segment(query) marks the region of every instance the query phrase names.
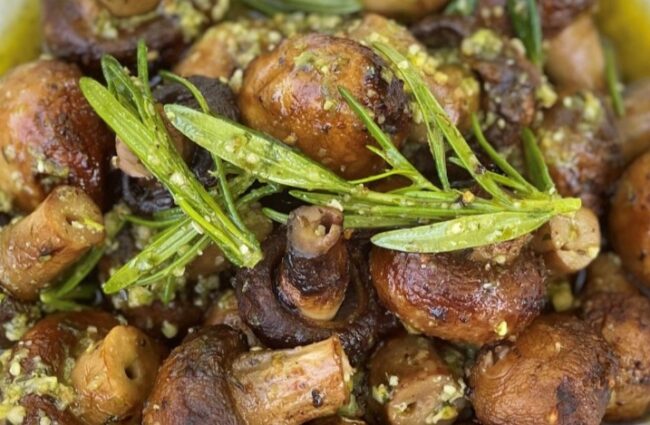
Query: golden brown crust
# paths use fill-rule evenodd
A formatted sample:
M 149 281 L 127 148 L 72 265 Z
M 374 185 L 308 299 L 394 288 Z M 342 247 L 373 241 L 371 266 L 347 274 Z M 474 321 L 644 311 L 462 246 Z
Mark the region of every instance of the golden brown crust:
M 105 205 L 105 186 L 110 156 L 113 150 L 114 141 L 112 135 L 84 98 L 77 84 L 81 74 L 76 66 L 53 60 L 40 60 L 15 68 L 0 81 L 0 170 L 0 189 L 14 199 L 15 206 L 26 212 L 32 211 L 55 186 L 62 184 L 69 184 L 82 188 L 100 207 Z
M 372 279 L 382 302 L 406 324 L 427 335 L 449 340 L 481 345 L 502 339 L 509 335 L 515 335 L 522 331 L 540 312 L 544 302 L 545 278 L 543 262 L 527 248 L 509 264 L 501 265 L 471 260 L 471 252 L 440 254 L 410 254 L 373 247 L 370 262 Z
M 605 419 L 609 421 L 626 421 L 642 418 L 650 409 L 650 300 L 642 295 L 631 295 L 624 293 L 601 293 L 589 297 L 583 304 L 582 312 L 584 319 L 598 331 L 610 345 L 619 362 L 619 370 L 617 374 L 612 396 L 606 414 Z
M 608 403 L 616 369 L 616 361 L 605 341 L 589 328 L 587 324 L 571 316 L 551 315 L 538 318 L 513 344 L 506 344 L 490 349 L 483 349 L 470 375 L 471 398 L 477 418 L 485 425 L 568 425 L 572 424 L 599 425 Z
M 288 39 L 282 42 L 278 48 L 255 59 L 247 68 L 239 98 L 239 103 L 244 121 L 247 125 L 267 133 L 282 141 L 294 145 L 308 156 L 347 178 L 361 178 L 379 170 L 383 161 L 365 147 L 376 144 L 363 125 L 338 92 L 338 86 L 345 87 L 364 105 L 374 113 L 377 120 L 392 138 L 395 145 L 399 146 L 410 130 L 406 96 L 399 81 L 394 77 L 389 78 L 383 61 L 369 49 L 351 40 L 320 34 L 309 34 Z

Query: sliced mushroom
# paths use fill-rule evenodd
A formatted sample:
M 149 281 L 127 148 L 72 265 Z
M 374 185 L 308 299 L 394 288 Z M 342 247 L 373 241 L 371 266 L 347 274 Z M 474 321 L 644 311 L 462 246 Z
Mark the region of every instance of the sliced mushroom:
M 104 241 L 105 235 L 102 215 L 98 208 L 82 190 L 67 186 L 61 186 L 56 188 L 33 213 L 0 230 L 0 286 L 11 295 L 21 301 L 36 301 L 40 291 L 54 282 L 58 276 L 75 263 L 92 247 L 100 245 Z

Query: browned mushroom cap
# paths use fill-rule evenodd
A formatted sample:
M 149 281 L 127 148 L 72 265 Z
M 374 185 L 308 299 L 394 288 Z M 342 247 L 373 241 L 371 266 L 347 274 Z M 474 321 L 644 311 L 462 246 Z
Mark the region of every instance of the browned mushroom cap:
M 612 397 L 606 412 L 605 419 L 609 421 L 624 421 L 642 418 L 650 409 L 650 300 L 642 295 L 631 295 L 624 293 L 599 293 L 589 297 L 584 301 L 582 311 L 584 319 L 598 331 L 610 345 L 619 362 L 619 369 L 613 389 Z
M 635 275 L 645 286 L 650 287 L 650 235 L 650 212 L 648 203 L 650 199 L 650 153 L 646 153 L 633 162 L 626 170 L 619 182 L 617 191 L 613 199 L 609 220 L 609 226 L 611 241 L 615 251 L 620 257 L 624 267 Z
M 638 81 L 627 86 L 624 95 L 625 116 L 617 118 L 617 126 L 620 134 L 624 159 L 626 163 L 633 161 L 650 147 L 650 79 Z
M 550 77 L 559 87 L 571 90 L 588 90 L 597 91 L 603 89 L 605 82 L 605 60 L 601 41 L 594 21 L 588 13 L 573 22 L 550 41 L 547 49 L 545 66 Z
M 245 335 L 249 347 L 261 347 L 262 345 L 250 328 L 244 322 L 239 313 L 237 299 L 233 290 L 227 290 L 220 296 L 208 311 L 204 323 L 206 326 L 219 325 L 227 325 L 234 329 L 239 331 Z
M 441 254 L 416 254 L 393 251 L 374 247 L 370 259 L 372 279 L 382 302 L 408 326 L 427 335 L 453 341 L 460 341 L 480 345 L 496 341 L 521 332 L 540 312 L 544 303 L 545 285 L 544 262 L 526 247 L 511 261 L 502 265 L 497 263 L 505 261 L 505 257 L 495 256 L 496 263 L 473 260 L 471 251 Z
M 227 425 L 298 425 L 313 419 L 331 415 L 346 402 L 349 396 L 350 367 L 338 339 L 334 337 L 319 343 L 290 350 L 247 352 L 247 347 L 242 334 L 226 326 L 214 326 L 205 328 L 189 336 L 185 342 L 174 350 L 162 366 L 151 395 L 144 410 L 144 425 L 162 424 L 215 423 Z
M 623 269 L 621 259 L 614 252 L 607 252 L 600 255 L 590 264 L 587 270 L 587 278 L 583 294 L 586 297 L 599 293 L 623 293 L 629 295 L 637 295 L 641 293 L 630 280 L 627 272 Z
M 290 38 L 284 41 L 272 52 L 259 56 L 247 68 L 239 98 L 239 104 L 245 123 L 298 148 L 308 156 L 347 178 L 360 178 L 378 170 L 383 165 L 381 160 L 366 147 L 375 143 L 361 122 L 339 93 L 338 87 L 344 87 L 372 112 L 382 127 L 392 138 L 398 147 L 410 130 L 410 120 L 407 111 L 408 102 L 401 83 L 397 78 L 387 78 L 388 71 L 383 60 L 368 48 L 352 40 L 321 34 L 309 34 Z
M 32 424 L 38 424 L 39 412 L 44 411 L 58 413 L 51 417 L 53 422 L 57 419 L 66 424 L 82 423 L 73 412 L 76 401 L 75 392 L 69 379 L 70 367 L 79 355 L 96 342 L 101 340 L 113 327 L 119 324 L 117 320 L 107 313 L 96 311 L 51 315 L 41 320 L 31 329 L 22 338 L 12 349 L 7 368 L 3 372 L 3 404 L 23 406 L 25 418 L 32 418 Z
M 607 407 L 616 369 L 616 361 L 605 341 L 584 322 L 571 316 L 551 315 L 538 318 L 513 344 L 504 344 L 481 352 L 470 374 L 471 399 L 477 418 L 485 425 L 508 424 L 531 425 L 548 424 L 567 425 L 572 424 L 599 425 Z
M 583 205 L 591 209 L 598 215 L 602 214 L 606 197 L 620 173 L 622 162 L 620 144 L 612 113 L 609 107 L 597 97 L 589 92 L 583 92 L 575 95 L 563 96 L 551 110 L 546 113 L 538 132 L 541 149 L 559 193 L 565 196 L 576 196 L 582 199 Z
M 76 392 L 78 416 L 90 424 L 102 425 L 110 421 L 120 421 L 139 416 L 141 408 L 151 389 L 162 359 L 162 351 L 159 346 L 137 328 L 130 326 L 116 326 L 100 341 L 90 347 L 79 356 L 71 372 L 71 380 Z
M 81 188 L 102 207 L 105 200 L 105 183 L 110 155 L 113 149 L 113 142 L 111 134 L 83 97 L 78 85 L 81 74 L 77 67 L 56 60 L 40 60 L 35 62 L 17 67 L 0 80 L 0 171 L 0 189 L 14 199 L 15 206 L 27 212 L 33 211 L 54 187 L 63 184 L 70 184 Z
M 0 325 L 3 329 L 0 329 L 0 350 L 9 348 L 21 338 L 33 325 L 41 316 L 40 308 L 33 304 L 23 303 L 0 291 Z
M 0 285 L 7 292 L 21 301 L 33 301 L 37 299 L 40 290 L 54 282 L 55 278 L 76 262 L 90 248 L 103 242 L 105 235 L 101 212 L 88 196 L 80 189 L 67 186 L 60 186 L 55 189 L 36 210 L 26 217 L 0 230 L 0 271 Z
M 445 7 L 449 0 L 415 0 L 411 1 L 395 0 L 362 0 L 362 4 L 365 11 L 392 17 L 412 20 L 421 18 L 424 15 L 438 11 Z
M 50 52 L 57 57 L 79 64 L 83 68 L 91 72 L 99 72 L 101 55 L 109 54 L 117 58 L 123 65 L 133 65 L 138 41 L 144 40 L 155 57 L 155 63 L 161 65 L 170 65 L 176 62 L 185 46 L 210 22 L 210 11 L 201 9 L 193 2 L 187 3 L 183 11 L 175 2 L 163 2 L 152 0 L 43 0 L 43 14 L 45 43 Z M 210 1 L 206 3 L 210 9 L 218 1 Z
M 601 237 L 599 221 L 596 215 L 587 208 L 582 208 L 574 214 L 569 216 L 563 215 L 557 216 L 552 219 L 536 232 L 533 244 L 533 249 L 544 256 L 545 263 L 553 275 L 558 276 L 576 273 L 589 265 L 597 256 L 600 250 Z
M 437 60 L 430 56 L 426 49 L 405 26 L 377 14 L 370 13 L 365 15 L 360 21 L 354 22 L 346 27 L 345 36 L 369 46 L 374 42 L 380 41 L 390 45 L 406 57 L 410 57 L 413 63 L 420 72 L 426 84 L 443 107 L 451 120 L 456 125 L 463 131 L 469 130 L 471 123 L 470 116 L 479 109 L 480 89 L 477 82 L 473 77 L 470 71 L 457 64 L 447 64 L 439 65 Z M 426 141 L 426 128 L 422 122 L 414 127 L 411 137 L 419 141 Z
M 351 362 L 355 367 L 363 361 L 380 337 L 394 325 L 393 319 L 379 304 L 367 273 L 367 261 L 361 247 L 354 244 L 348 244 L 349 265 L 349 283 L 345 298 L 334 318 L 326 321 L 314 320 L 304 316 L 294 307 L 284 301 L 278 276 L 282 263 L 289 248 L 285 233 L 287 229 L 281 228 L 278 232 L 270 236 L 262 246 L 266 258 L 252 269 L 240 269 L 235 278 L 234 284 L 239 306 L 240 315 L 265 345 L 274 348 L 288 348 L 320 341 L 335 335 L 339 337 Z M 318 269 L 309 274 L 319 280 L 311 283 L 316 288 L 321 280 L 326 279 L 331 270 Z
M 369 373 L 368 382 L 372 390 L 371 408 L 383 423 L 394 425 L 411 425 L 430 424 L 447 425 L 453 423 L 466 403 L 464 393 L 465 385 L 461 378 L 454 375 L 438 354 L 432 341 L 420 336 L 406 335 L 390 339 L 374 354 L 369 364 Z

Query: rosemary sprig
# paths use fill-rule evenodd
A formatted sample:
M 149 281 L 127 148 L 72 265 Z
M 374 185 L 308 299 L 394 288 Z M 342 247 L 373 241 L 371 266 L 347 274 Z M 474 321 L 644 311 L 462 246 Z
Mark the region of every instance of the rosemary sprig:
M 605 60 L 606 72 L 606 80 L 612 103 L 613 108 L 615 112 L 619 117 L 623 117 L 625 114 L 625 107 L 621 92 L 621 82 L 614 51 L 612 44 L 607 40 L 603 40 L 603 48 Z
M 463 249 L 511 239 L 532 231 L 557 214 L 574 212 L 580 207 L 579 199 L 561 199 L 540 191 L 514 173 L 514 169 L 501 158 L 500 163 L 512 174 L 504 176 L 487 172 L 460 133 L 453 125 L 438 102 L 405 58 L 386 45 L 376 45 L 376 49 L 396 67 L 415 96 L 420 96 L 423 117 L 439 130 L 456 155 L 458 162 L 470 172 L 476 182 L 493 197 L 487 199 L 477 196 L 469 190 L 439 189 L 422 177 L 394 147 L 387 136 L 372 121 L 367 111 L 342 88 L 343 97 L 366 125 L 380 147 L 370 149 L 381 156 L 393 168 L 364 180 L 373 181 L 379 177 L 395 174 L 403 175 L 411 180 L 411 186 L 386 193 L 375 192 L 358 181 L 345 181 L 329 170 L 279 141 L 221 117 L 213 117 L 183 106 L 167 105 L 165 109 L 172 124 L 189 138 L 215 155 L 262 180 L 294 188 L 289 194 L 308 203 L 333 206 L 344 210 L 346 227 L 376 228 L 413 226 L 428 222 L 432 224 L 380 233 L 371 239 L 377 245 L 405 251 L 428 252 L 439 252 Z M 286 219 L 285 215 L 266 209 L 265 214 L 280 222 Z M 505 189 L 511 186 L 526 188 L 519 193 Z M 543 161 L 535 166 L 545 167 Z
M 102 66 L 108 89 L 90 78 L 82 78 L 80 86 L 86 98 L 94 109 L 158 180 L 170 191 L 176 203 L 193 222 L 197 225 L 219 246 L 230 261 L 239 266 L 252 267 L 263 257 L 257 240 L 251 232 L 235 223 L 222 209 L 218 203 L 197 180 L 175 149 L 162 119 L 156 111 L 155 105 L 149 86 L 147 55 L 147 48 L 142 41 L 138 47 L 138 78 L 131 78 L 117 60 L 109 56 L 103 57 Z
M 452 15 L 471 16 L 475 11 L 477 6 L 478 0 L 453 0 L 445 7 L 444 14 L 448 15 Z
M 542 43 L 543 39 L 541 21 L 537 5 L 535 0 L 507 0 L 506 7 L 517 36 L 523 43 L 526 49 L 527 55 L 532 62 L 537 66 L 541 66 L 543 62 L 543 48 Z
M 555 193 L 555 186 L 548 169 L 544 161 L 543 155 L 540 149 L 536 138 L 533 132 L 529 129 L 525 128 L 522 133 L 522 138 L 524 150 L 524 155 L 529 175 L 531 180 L 538 189 L 544 192 L 551 193 Z
M 348 14 L 357 12 L 361 10 L 362 6 L 359 0 L 242 0 L 245 4 L 268 15 L 273 15 L 277 13 L 302 12 L 325 14 Z

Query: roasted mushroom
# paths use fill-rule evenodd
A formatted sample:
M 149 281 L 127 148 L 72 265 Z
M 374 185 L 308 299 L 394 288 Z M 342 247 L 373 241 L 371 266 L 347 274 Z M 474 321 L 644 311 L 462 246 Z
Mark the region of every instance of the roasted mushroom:
M 582 295 L 586 297 L 596 293 L 624 293 L 631 296 L 640 294 L 639 290 L 629 279 L 628 272 L 623 269 L 621 260 L 619 256 L 612 252 L 606 252 L 598 256 L 589 266 L 587 270 L 587 277 L 584 289 Z
M 237 299 L 233 290 L 227 290 L 220 296 L 208 311 L 204 322 L 206 326 L 217 325 L 227 325 L 234 329 L 239 331 L 245 335 L 249 347 L 261 347 L 262 345 L 250 328 L 244 322 L 239 313 Z
M 53 55 L 71 62 L 75 62 L 90 72 L 99 72 L 101 56 L 107 53 L 117 58 L 121 63 L 133 65 L 138 41 L 143 39 L 152 51 L 157 65 L 170 65 L 176 62 L 187 45 L 194 38 L 211 22 L 213 17 L 218 19 L 226 10 L 228 2 L 223 0 L 211 0 L 203 2 L 168 0 L 42 0 L 45 44 Z
M 336 415 L 338 416 L 333 416 L 321 419 L 319 419 L 309 422 L 308 425 L 366 425 L 366 422 L 361 420 L 351 419 L 340 416 Z
M 624 99 L 625 115 L 617 119 L 617 127 L 620 134 L 623 154 L 625 163 L 629 163 L 642 154 L 650 148 L 650 80 L 641 80 L 626 87 L 624 94 Z
M 592 17 L 586 14 L 574 21 L 560 33 L 549 41 L 549 45 L 546 54 L 546 69 L 553 82 L 562 89 L 571 90 L 584 90 L 597 91 L 602 90 L 605 84 L 605 62 L 601 39 Z
M 646 153 L 629 165 L 618 184 L 618 188 L 613 198 L 609 221 L 609 233 L 614 250 L 620 257 L 625 268 L 634 274 L 645 287 L 650 287 L 650 224 L 650 212 L 647 205 L 650 200 L 650 186 L 648 182 L 650 178 L 650 153 Z
M 14 68 L 0 82 L 0 174 L 0 189 L 12 198 L 16 207 L 26 212 L 33 211 L 54 187 L 65 184 L 81 187 L 100 207 L 105 206 L 106 182 L 110 156 L 113 149 L 113 142 L 111 134 L 84 98 L 78 85 L 81 74 L 76 66 L 53 60 L 41 60 Z
M 550 315 L 538 318 L 519 337 L 514 343 L 508 343 L 485 349 L 481 352 L 471 372 L 469 381 L 471 389 L 470 396 L 477 418 L 485 425 L 508 424 L 531 425 L 548 424 L 567 425 L 571 424 L 600 425 L 613 387 L 617 362 L 604 339 L 596 333 L 585 322 L 570 316 Z
M 604 102 L 590 92 L 582 92 L 575 95 L 563 96 L 553 108 L 544 115 L 544 120 L 537 132 L 541 149 L 559 193 L 564 196 L 575 196 L 581 198 L 584 206 L 590 208 L 598 215 L 603 214 L 605 199 L 621 171 L 622 161 L 620 144 L 613 117 L 613 113 Z
M 533 243 L 533 249 L 544 256 L 544 260 L 552 275 L 559 276 L 576 273 L 589 265 L 597 256 L 600 250 L 601 238 L 600 227 L 597 216 L 590 210 L 586 208 L 582 208 L 570 216 L 557 216 L 553 218 L 537 231 Z
M 485 252 L 469 251 L 439 254 L 419 254 L 398 252 L 374 247 L 370 259 L 370 267 L 373 283 L 382 302 L 410 328 L 423 334 L 449 340 L 481 345 L 497 341 L 519 333 L 540 313 L 544 303 L 545 285 L 545 273 L 543 261 L 527 247 L 521 245 L 508 256 L 502 252 L 486 257 Z
M 248 351 L 243 335 L 228 326 L 211 326 L 190 335 L 185 342 L 175 349 L 161 367 L 152 393 L 145 407 L 143 425 L 164 424 L 215 423 L 227 425 L 300 425 L 310 420 L 331 415 L 347 402 L 350 394 L 349 384 L 351 370 L 339 339 L 334 337 L 318 343 L 289 350 L 273 351 Z
M 410 0 L 406 1 L 400 0 L 363 0 L 362 4 L 365 11 L 379 14 L 396 18 L 409 19 L 409 20 L 418 19 L 422 16 L 427 14 L 436 12 L 445 7 L 449 0 Z
M 650 299 L 641 294 L 633 295 L 623 292 L 600 292 L 589 296 L 583 301 L 582 313 L 585 321 L 594 327 L 610 345 L 619 362 L 619 369 L 617 373 L 611 399 L 606 412 L 605 419 L 609 421 L 627 421 L 643 418 L 650 410 Z
M 34 324 L 41 316 L 41 310 L 37 305 L 33 304 L 23 303 L 0 291 L 0 350 L 9 348 L 21 338 Z
M 48 196 L 38 208 L 29 215 L 0 230 L 0 286 L 9 294 L 21 301 L 33 301 L 37 299 L 40 291 L 54 282 L 58 276 L 76 262 L 89 248 L 100 245 L 104 240 L 105 234 L 102 215 L 98 208 L 82 190 L 67 186 L 59 186 Z
M 395 145 L 399 146 L 410 130 L 407 99 L 400 81 L 390 75 L 383 60 L 371 50 L 352 40 L 320 34 L 291 37 L 284 41 L 272 52 L 260 55 L 247 68 L 239 98 L 239 103 L 244 122 L 255 129 L 263 131 L 288 144 L 294 145 L 308 156 L 347 178 L 360 178 L 379 170 L 382 165 L 382 160 L 368 149 L 374 142 L 361 121 L 347 104 L 339 92 L 339 87 L 344 87 L 367 108 L 373 113 L 377 121 L 391 137 Z
M 53 423 L 101 425 L 110 420 L 121 421 L 139 417 L 139 412 L 151 386 L 161 359 L 161 352 L 155 343 L 135 328 L 119 325 L 118 321 L 107 313 L 95 311 L 51 315 L 36 324 L 11 351 L 8 368 L 3 378 L 4 404 L 23 406 L 24 424 L 33 425 L 40 424 L 41 412 L 46 411 Z
M 367 274 L 367 261 L 360 247 L 343 240 L 340 212 L 326 207 L 307 207 L 296 210 L 291 216 L 288 229 L 282 229 L 270 237 L 262 246 L 266 257 L 255 268 L 238 270 L 234 283 L 241 316 L 265 345 L 274 348 L 288 348 L 320 341 L 335 335 L 339 336 L 352 365 L 359 365 L 385 331 L 392 326 L 392 319 L 380 306 Z
M 368 382 L 371 387 L 372 399 L 369 406 L 382 423 L 393 425 L 411 425 L 430 424 L 447 425 L 453 423 L 466 404 L 465 393 L 465 384 L 460 376 L 455 376 L 438 353 L 433 341 L 421 336 L 407 335 L 389 339 L 375 353 L 369 363 L 369 373 Z

